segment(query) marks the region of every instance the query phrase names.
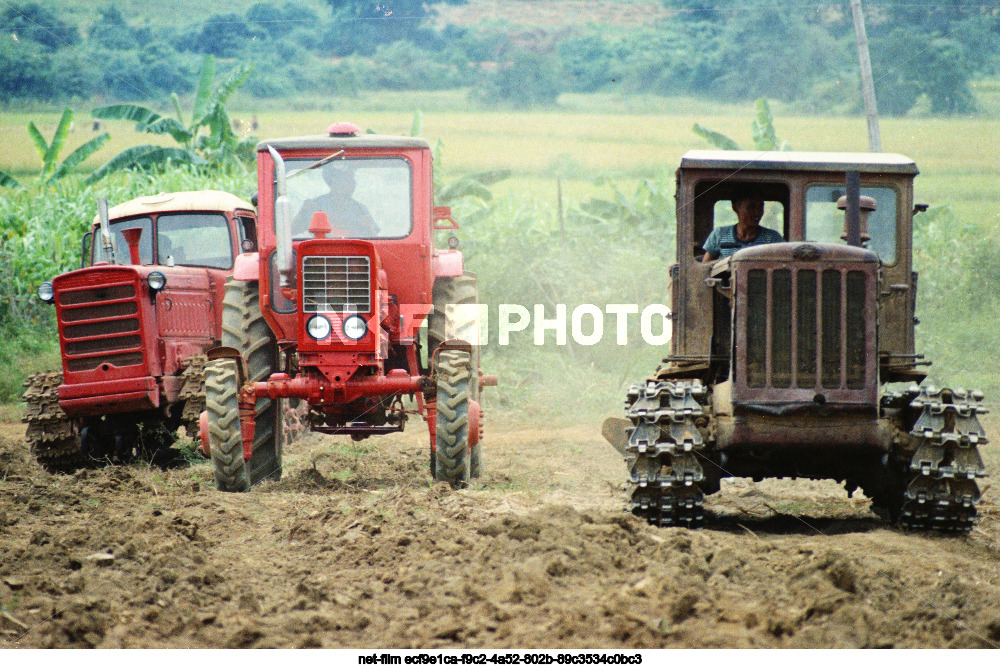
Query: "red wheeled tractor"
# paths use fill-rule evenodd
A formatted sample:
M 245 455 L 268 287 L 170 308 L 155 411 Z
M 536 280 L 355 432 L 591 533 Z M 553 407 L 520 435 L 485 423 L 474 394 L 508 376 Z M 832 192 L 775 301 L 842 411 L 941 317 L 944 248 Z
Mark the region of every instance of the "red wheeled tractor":
M 171 192 L 135 199 L 107 210 L 105 201 L 91 231 L 84 236 L 83 268 L 63 274 L 39 287 L 39 297 L 55 306 L 62 358 L 62 370 L 33 374 L 26 383 L 26 437 L 37 460 L 49 470 L 72 470 L 86 464 L 112 461 L 125 462 L 139 455 L 162 463 L 180 454 L 169 450 L 181 425 L 193 437 L 197 432 L 199 415 L 204 410 L 204 369 L 209 349 L 218 346 L 222 335 L 222 304 L 226 279 L 232 274 L 236 254 L 256 245 L 256 216 L 253 205 L 223 191 Z
M 481 373 L 475 321 L 465 322 L 477 303 L 476 276 L 464 271 L 461 251 L 433 248 L 434 229 L 457 229 L 448 208 L 433 206 L 432 153 L 425 139 L 361 133 L 355 125 L 338 122 L 323 135 L 269 140 L 258 144 L 259 250 L 237 257 L 235 276 L 226 283 L 223 345 L 209 353 L 202 441 L 211 456 L 219 489 L 243 492 L 259 481 L 281 477 L 281 401 L 307 402 L 310 430 L 360 439 L 403 430 L 409 412 L 403 400 L 411 396 L 430 431 L 432 476 L 458 487 L 480 474 L 482 415 L 478 398 L 483 387 L 497 380 Z M 426 335 L 420 328 L 426 317 Z

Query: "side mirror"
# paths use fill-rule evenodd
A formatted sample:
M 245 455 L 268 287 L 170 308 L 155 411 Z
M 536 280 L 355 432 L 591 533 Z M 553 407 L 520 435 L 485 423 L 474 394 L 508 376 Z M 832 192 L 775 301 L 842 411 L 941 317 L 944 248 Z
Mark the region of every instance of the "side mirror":
M 434 206 L 432 214 L 432 229 L 437 230 L 456 230 L 460 227 L 452 217 L 450 207 L 438 206 Z M 448 225 L 444 224 L 445 221 L 449 223 Z
M 81 246 L 81 269 L 91 265 L 91 256 L 93 237 L 93 231 L 89 231 L 83 235 Z

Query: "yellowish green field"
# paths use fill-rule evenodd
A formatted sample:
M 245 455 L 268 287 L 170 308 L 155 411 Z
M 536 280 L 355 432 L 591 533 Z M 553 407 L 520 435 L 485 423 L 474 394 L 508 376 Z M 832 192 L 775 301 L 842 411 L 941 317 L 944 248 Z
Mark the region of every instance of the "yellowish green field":
M 322 111 L 273 108 L 273 103 L 255 111 L 248 100 L 241 100 L 231 116 L 245 120 L 256 114 L 260 122 L 259 137 L 321 133 L 332 121 L 347 120 L 382 133 L 410 134 L 415 109 L 423 109 L 423 136 L 444 146 L 440 167 L 452 175 L 499 168 L 511 169 L 515 177 L 495 188 L 496 192 L 532 193 L 541 199 L 555 199 L 557 177 L 561 177 L 564 198 L 578 201 L 600 193 L 592 181 L 600 174 L 611 174 L 628 191 L 637 179 L 665 169 L 673 170 L 685 150 L 709 146 L 691 130 L 695 122 L 723 132 L 749 148 L 752 105 L 720 106 L 691 100 L 623 99 L 610 96 L 564 96 L 562 111 L 485 111 L 470 109 L 461 93 L 448 92 L 428 94 L 363 95 L 357 98 L 326 100 Z M 927 118 L 881 119 L 883 149 L 906 154 L 916 161 L 922 173 L 917 182 L 917 198 L 934 206 L 949 204 L 962 220 L 977 224 L 1000 223 L 1000 171 L 996 137 L 1000 135 L 1000 119 L 978 118 L 931 119 Z M 867 151 L 865 119 L 784 115 L 775 107 L 777 133 L 796 150 Z M 54 130 L 59 113 L 42 114 L 0 114 L 0 169 L 22 178 L 41 165 L 24 127 L 33 119 L 48 139 Z M 111 141 L 82 167 L 90 171 L 123 149 L 139 143 L 170 143 L 163 138 L 135 133 L 130 123 L 101 123 L 111 134 Z M 63 155 L 93 137 L 87 110 L 77 109 L 76 128 Z

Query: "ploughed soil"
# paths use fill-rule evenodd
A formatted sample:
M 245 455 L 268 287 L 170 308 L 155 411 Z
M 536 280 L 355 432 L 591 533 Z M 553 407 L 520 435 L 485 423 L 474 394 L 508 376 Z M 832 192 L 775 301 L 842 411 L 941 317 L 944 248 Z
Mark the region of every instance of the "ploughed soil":
M 600 438 L 600 419 L 566 428 L 541 427 L 496 411 L 487 427 L 483 478 L 461 492 L 432 481 L 427 472 L 427 433 L 418 419 L 402 434 L 357 442 L 310 434 L 286 450 L 284 478 L 239 495 L 217 492 L 207 461 L 165 471 L 137 464 L 51 476 L 30 459 L 20 423 L 0 424 L 0 648 L 132 647 L 569 648 L 842 648 L 990 648 L 1000 646 L 1000 506 L 996 424 L 983 454 L 996 477 L 986 480 L 979 522 L 967 537 L 905 532 L 884 524 L 834 483 L 733 480 L 707 502 L 711 514 L 702 530 L 654 528 L 624 512 L 624 467 L 618 454 Z

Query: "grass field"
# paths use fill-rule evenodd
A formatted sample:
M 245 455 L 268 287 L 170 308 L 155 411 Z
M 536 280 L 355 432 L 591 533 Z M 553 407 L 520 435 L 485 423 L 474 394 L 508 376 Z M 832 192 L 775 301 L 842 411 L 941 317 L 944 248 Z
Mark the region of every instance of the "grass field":
M 231 116 L 245 120 L 256 114 L 260 122 L 259 137 L 319 134 L 334 120 L 348 120 L 381 133 L 409 134 L 416 109 L 423 112 L 423 137 L 443 144 L 442 168 L 451 175 L 498 168 L 510 169 L 515 177 L 497 188 L 497 192 L 533 193 L 542 198 L 555 197 L 555 177 L 562 177 L 564 197 L 579 200 L 595 195 L 593 180 L 601 174 L 616 176 L 624 186 L 664 169 L 673 170 L 685 150 L 708 147 L 691 129 L 696 122 L 727 134 L 745 146 L 751 146 L 750 127 L 753 112 L 751 104 L 726 106 L 687 99 L 636 98 L 627 100 L 613 96 L 564 96 L 559 111 L 481 111 L 470 106 L 462 92 L 381 95 L 367 94 L 352 98 L 302 102 L 302 110 L 276 109 L 270 104 L 254 105 L 246 99 L 238 100 Z M 996 160 L 996 138 L 1000 133 L 1000 119 L 970 117 L 949 119 L 923 118 L 881 119 L 883 150 L 907 154 L 916 161 L 922 173 L 917 182 L 917 200 L 936 206 L 948 204 L 962 220 L 978 225 L 1000 223 L 1000 161 Z M 775 124 L 779 136 L 797 150 L 868 150 L 864 118 L 790 116 L 775 107 Z M 0 113 L 0 170 L 27 178 L 41 164 L 26 131 L 27 122 L 34 121 L 48 139 L 53 134 L 60 113 Z M 170 143 L 161 137 L 137 134 L 128 122 L 103 123 L 112 139 L 82 167 L 90 171 L 126 148 L 141 143 Z M 93 136 L 88 109 L 77 108 L 76 125 L 63 155 Z

